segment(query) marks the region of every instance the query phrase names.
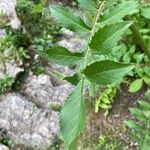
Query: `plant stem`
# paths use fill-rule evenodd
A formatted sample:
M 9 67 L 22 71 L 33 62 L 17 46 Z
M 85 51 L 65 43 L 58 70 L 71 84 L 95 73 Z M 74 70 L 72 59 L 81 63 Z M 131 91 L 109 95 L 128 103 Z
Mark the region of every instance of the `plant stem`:
M 105 1 L 101 1 L 103 2 L 100 2 L 100 4 L 95 17 L 93 21 L 92 29 L 89 35 L 87 42 L 87 50 L 85 55 L 84 68 L 85 68 L 88 63 L 89 53 L 90 53 L 90 49 L 89 45 L 92 39 L 92 38 L 94 35 L 96 31 L 96 25 L 99 19 L 101 13 L 104 5 L 105 3 Z M 82 79 L 83 87 L 84 85 L 84 75 Z
M 136 39 L 138 44 L 139 44 L 141 48 L 147 56 L 150 62 L 150 48 L 149 50 L 148 46 L 144 40 L 142 36 L 137 28 L 135 24 L 133 24 L 130 28 L 133 34 Z
M 95 17 L 93 21 L 92 29 L 89 35 L 87 42 L 87 50 L 85 55 L 84 68 L 85 68 L 88 63 L 89 59 L 90 50 L 91 50 L 89 46 L 90 42 L 91 42 L 92 38 L 94 35 L 96 31 L 96 26 L 102 11 L 103 7 L 105 3 L 105 1 L 101 1 L 103 2 L 100 2 L 99 7 L 97 10 L 96 16 Z M 82 84 L 83 88 L 82 86 L 82 90 L 83 92 L 84 82 L 85 79 L 83 74 L 82 80 Z
M 89 35 L 87 42 L 87 50 L 85 56 L 84 65 L 84 69 L 88 63 L 89 60 L 88 60 L 90 52 L 90 48 L 89 45 L 92 39 L 92 38 L 94 35 L 96 31 L 96 25 L 98 21 L 103 7 L 105 3 L 105 1 L 102 1 L 102 3 L 101 1 L 95 17 L 93 21 L 92 29 Z M 79 138 L 76 138 L 70 146 L 68 150 L 76 150 L 77 148 L 77 139 Z M 82 75 L 82 80 L 81 78 L 82 85 L 81 90 L 82 92 L 80 93 L 82 93 L 81 97 L 83 98 L 84 83 L 85 79 L 84 75 Z M 84 106 L 84 101 L 82 98 L 82 102 Z
M 94 19 L 91 32 L 88 38 L 87 43 L 87 49 L 85 57 L 85 59 L 84 68 L 87 64 L 88 62 L 89 52 L 90 54 L 90 49 L 89 45 L 92 39 L 92 38 L 94 35 L 96 31 L 96 26 L 98 21 L 103 8 L 103 7 L 105 3 L 105 1 L 101 1 L 103 2 L 100 2 L 99 9 L 98 7 L 97 13 Z
M 87 50 L 85 55 L 84 68 L 85 68 L 88 63 L 89 53 L 90 53 L 90 49 L 89 45 L 92 39 L 92 38 L 94 35 L 96 31 L 96 25 L 100 16 L 102 9 L 105 3 L 105 1 L 101 1 L 103 2 L 100 2 L 99 8 L 98 8 L 96 16 L 94 19 L 92 29 L 87 41 Z M 82 89 L 82 93 L 83 95 L 84 85 L 85 78 L 83 74 L 81 81 L 82 83 L 82 87 L 81 91 Z M 70 147 L 69 150 L 72 150 L 72 147 Z M 82 101 L 84 104 L 83 98 Z M 81 98 L 83 96 L 82 94 Z M 75 141 L 77 140 L 76 138 Z

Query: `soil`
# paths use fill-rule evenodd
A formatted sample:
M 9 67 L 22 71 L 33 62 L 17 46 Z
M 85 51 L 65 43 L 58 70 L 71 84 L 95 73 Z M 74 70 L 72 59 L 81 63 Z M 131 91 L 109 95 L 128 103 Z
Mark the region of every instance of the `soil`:
M 82 147 L 81 149 L 88 150 L 136 150 L 137 148 L 137 143 L 135 143 L 129 138 L 130 134 L 130 130 L 126 128 L 123 122 L 126 120 L 134 118 L 130 115 L 128 108 L 136 107 L 137 103 L 137 101 L 143 98 L 144 94 L 147 89 L 146 87 L 143 87 L 139 92 L 134 94 L 128 92 L 128 85 L 123 84 L 117 94 L 115 102 L 108 116 L 106 117 L 104 116 L 104 112 L 100 111 L 99 113 L 94 113 L 94 102 L 91 102 L 90 105 L 92 104 L 92 108 L 91 106 L 90 109 L 87 119 L 87 125 L 85 133 L 82 138 L 83 139 L 81 143 Z M 106 141 L 108 145 L 117 145 L 114 149 L 108 148 L 97 148 L 97 146 L 99 142 L 99 137 L 101 136 L 106 137 Z

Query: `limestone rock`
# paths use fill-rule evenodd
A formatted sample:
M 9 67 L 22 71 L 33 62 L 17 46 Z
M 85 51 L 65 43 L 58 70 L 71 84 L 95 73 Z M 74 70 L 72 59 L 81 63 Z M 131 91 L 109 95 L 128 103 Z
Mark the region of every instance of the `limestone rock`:
M 10 60 L 6 65 L 6 69 L 7 75 L 13 78 L 15 78 L 16 77 L 18 73 L 25 71 L 23 70 L 25 69 L 21 68 L 22 63 L 21 59 L 19 63 L 17 62 L 14 61 L 16 60 Z
M 45 109 L 45 110 L 39 108 L 34 104 L 30 102 L 24 97 L 19 94 L 15 93 L 8 93 L 10 94 L 2 95 L 0 97 L 0 132 L 2 135 L 4 134 L 8 136 L 14 143 L 16 145 L 23 145 L 27 147 L 30 147 L 37 150 L 45 150 L 49 145 L 53 144 L 53 143 L 59 132 L 59 127 L 58 123 L 59 119 L 58 114 L 57 112 L 50 111 Z
M 7 75 L 8 76 L 14 79 L 15 79 L 15 78 L 17 75 L 19 73 L 25 70 L 22 68 L 22 66 L 23 62 L 21 60 L 17 61 L 14 59 L 13 55 L 11 56 L 12 51 L 9 49 L 7 49 L 2 53 L 0 55 L 2 55 L 2 58 L 4 59 L 0 60 L 0 78 L 2 78 Z
M 61 39 L 62 40 L 58 41 L 58 44 L 62 46 L 67 48 L 68 49 L 73 52 L 80 52 L 82 51 L 85 44 L 85 40 L 80 38 L 80 37 L 75 34 L 72 32 L 68 30 L 66 30 L 65 29 L 64 34 Z
M 9 150 L 9 148 L 4 145 L 0 144 L 0 150 Z
M 55 86 L 53 86 L 51 82 L 51 78 L 47 75 L 42 74 L 37 76 L 35 75 L 31 75 L 27 78 L 25 83 L 22 87 L 22 93 L 25 95 L 33 102 L 38 106 L 42 108 L 46 108 L 51 104 L 55 104 L 57 103 L 62 104 L 68 95 L 73 89 L 73 87 L 69 84 L 65 83 L 61 85 Z
M 16 29 L 20 26 L 20 22 L 18 18 L 17 17 L 16 11 L 15 10 L 16 4 L 16 0 L 0 0 L 0 11 L 5 14 L 6 14 L 6 15 L 10 20 L 10 24 L 12 27 L 12 28 Z
M 0 29 L 0 38 L 3 38 L 5 36 L 6 32 L 4 29 Z

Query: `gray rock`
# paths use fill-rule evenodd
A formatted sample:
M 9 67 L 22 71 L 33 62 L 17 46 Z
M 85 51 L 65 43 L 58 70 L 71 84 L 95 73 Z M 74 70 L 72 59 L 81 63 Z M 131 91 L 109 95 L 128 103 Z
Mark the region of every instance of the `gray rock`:
M 58 45 L 60 45 L 67 48 L 68 49 L 73 52 L 79 52 L 83 51 L 83 48 L 85 44 L 85 40 L 83 39 L 82 39 L 74 33 L 68 30 L 66 30 L 65 29 L 64 34 L 61 39 L 62 40 L 58 41 Z
M 52 144 L 59 133 L 59 116 L 57 112 L 50 111 L 48 110 L 44 110 L 39 108 L 34 104 L 30 102 L 24 97 L 19 94 L 15 93 L 8 93 L 10 94 L 2 95 L 0 97 L 0 134 L 4 134 L 8 136 L 14 143 L 16 145 L 23 145 L 27 147 L 35 148 L 37 150 L 45 150 L 48 146 Z
M 16 77 L 18 73 L 25 71 L 23 70 L 25 69 L 21 68 L 23 62 L 21 60 L 17 62 L 16 61 L 12 59 L 13 60 L 9 60 L 7 64 L 6 62 L 6 74 L 11 77 L 14 78 Z
M 9 150 L 9 148 L 4 145 L 0 144 L 0 150 Z
M 15 60 L 15 59 L 12 53 L 12 50 L 8 49 L 7 49 L 2 53 L 0 53 L 0 55 L 1 55 L 3 59 L 1 60 L 0 61 L 0 78 L 2 78 L 7 75 L 8 76 L 15 79 L 15 78 L 17 75 L 19 73 L 25 70 L 22 68 L 22 66 L 23 62 L 20 60 Z M 5 59 L 5 63 L 4 61 Z
M 16 4 L 16 0 L 0 0 L 0 11 L 5 14 L 6 14 L 6 15 L 10 20 L 10 24 L 12 27 L 12 28 L 16 29 L 20 26 L 20 22 L 18 18 L 17 17 L 16 11 L 15 10 Z
M 58 64 L 51 63 L 51 67 L 52 69 L 57 71 L 67 76 L 68 76 L 74 73 L 74 70 L 67 66 L 58 65 Z
M 4 29 L 0 29 L 0 38 L 3 38 L 5 36 L 6 32 Z
M 29 99 L 38 106 L 42 108 L 48 108 L 49 105 L 54 104 L 62 104 L 68 95 L 73 89 L 73 88 L 70 84 L 66 83 L 64 83 L 61 85 L 56 86 L 54 87 L 51 82 L 51 78 L 47 75 L 42 74 L 38 76 L 35 75 L 31 75 L 27 78 L 25 83 L 22 87 L 22 93 Z

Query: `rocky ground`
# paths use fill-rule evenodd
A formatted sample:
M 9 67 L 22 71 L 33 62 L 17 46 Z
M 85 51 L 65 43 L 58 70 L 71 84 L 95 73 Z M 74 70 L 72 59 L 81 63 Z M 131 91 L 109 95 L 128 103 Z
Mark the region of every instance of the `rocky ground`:
M 68 83 L 64 82 L 60 82 L 56 84 L 54 82 L 54 78 L 52 78 L 46 74 L 34 75 L 31 71 L 28 76 L 23 80 L 25 81 L 21 86 L 20 90 L 16 92 L 12 90 L 8 93 L 0 95 L 0 137 L 9 139 L 12 143 L 11 149 L 17 150 L 21 149 L 30 150 L 28 149 L 44 150 L 55 143 L 55 142 L 59 136 L 59 112 L 52 110 L 48 107 L 57 105 L 62 104 L 69 93 L 73 90 L 73 86 Z M 3 62 L 0 62 L 0 77 L 6 76 L 6 74 L 15 79 L 20 72 L 24 71 L 22 64 L 24 62 L 20 61 L 19 63 L 13 59 L 9 59 L 3 66 Z M 0 8 L 6 15 L 10 17 L 10 23 L 13 28 L 17 28 L 20 24 L 15 11 L 15 7 L 16 3 L 15 0 L 8 0 L 6 1 L 0 1 Z M 66 33 L 58 42 L 58 44 L 77 50 L 81 48 L 83 44 L 80 39 L 70 32 Z M 68 67 L 64 67 L 54 64 L 50 67 L 66 74 L 70 74 L 74 71 Z M 0 150 L 10 149 L 0 143 Z M 5 31 L 1 29 L 0 32 L 0 36 L 1 38 L 5 35 Z M 5 53 L 7 55 L 9 52 L 9 48 Z

